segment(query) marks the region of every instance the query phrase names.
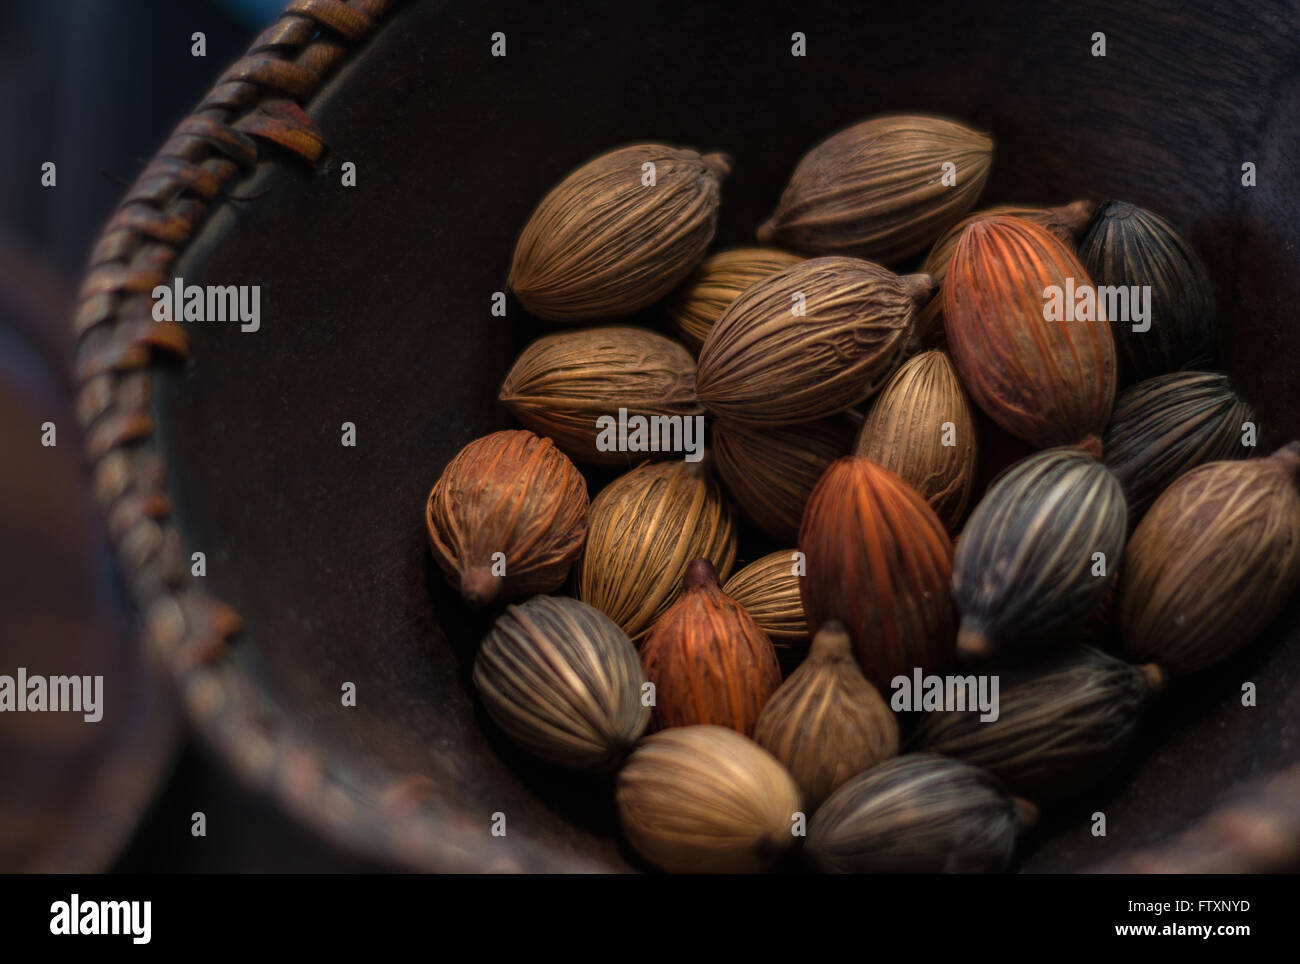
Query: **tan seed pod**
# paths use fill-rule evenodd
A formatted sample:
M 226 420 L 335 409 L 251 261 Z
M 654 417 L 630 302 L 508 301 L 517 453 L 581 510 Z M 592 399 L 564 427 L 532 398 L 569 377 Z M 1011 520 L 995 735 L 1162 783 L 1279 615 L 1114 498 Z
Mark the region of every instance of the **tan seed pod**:
M 1156 665 L 1133 666 L 1088 646 L 1078 646 L 1031 663 L 989 668 L 999 678 L 996 719 L 984 719 L 979 708 L 923 713 L 909 744 L 919 750 L 951 756 L 996 775 L 1011 792 L 1042 802 L 1076 795 L 1109 774 L 1129 748 L 1150 699 L 1164 687 L 1164 676 Z
M 800 578 L 795 569 L 800 566 L 795 549 L 776 551 L 760 558 L 734 573 L 722 588 L 725 593 L 743 606 L 776 647 L 805 647 L 810 640 L 800 594 Z
M 538 596 L 520 605 L 507 607 L 486 636 L 476 657 L 472 678 L 490 716 L 520 745 L 553 764 L 604 772 L 617 766 L 646 730 L 650 710 L 642 704 L 643 670 L 636 650 L 621 629 L 600 611 L 573 598 Z
M 764 705 L 781 682 L 780 666 L 771 641 L 743 608 L 719 588 L 716 570 L 708 560 L 698 559 L 688 565 L 679 599 L 655 622 L 641 649 L 646 678 L 655 686 L 656 699 L 651 719 L 656 728 L 701 724 L 722 725 L 751 736 Z
M 796 540 L 805 505 L 815 485 L 831 462 L 849 452 L 861 421 L 856 412 L 847 412 L 807 424 L 761 428 L 720 420 L 714 423 L 712 441 L 715 470 L 736 506 L 759 528 L 778 542 L 792 543 Z
M 1042 226 L 1073 251 L 1097 206 L 1095 202 L 1081 200 L 1057 207 L 1018 205 L 1001 205 L 978 211 L 966 216 L 944 232 L 934 243 L 919 270 L 932 275 L 941 286 L 946 276 L 949 262 L 962 232 L 969 223 L 983 217 L 1002 215 L 1021 218 Z M 919 311 L 916 324 L 916 341 L 922 348 L 939 348 L 945 345 L 946 339 L 943 326 L 941 294 L 937 294 Z
M 1192 673 L 1226 659 L 1253 639 L 1277 615 L 1300 583 L 1300 441 L 1292 441 L 1267 458 L 1207 463 L 1183 475 L 1158 497 L 1129 540 L 1120 577 L 1119 620 L 1125 654 L 1135 661 L 1153 661 L 1174 674 Z
M 725 727 L 700 725 L 670 728 L 645 738 L 618 775 L 616 799 L 620 822 L 627 840 L 638 854 L 663 871 L 682 873 L 751 873 L 766 870 L 794 845 L 795 814 L 801 812 L 802 804 L 796 783 L 776 759 L 749 739 Z
M 895 374 L 872 403 L 853 451 L 897 473 L 924 497 L 950 532 L 958 529 L 971 497 L 977 463 L 975 427 L 971 409 L 955 370 L 947 355 L 940 351 L 928 351 L 911 357 Z
M 682 439 L 699 428 L 694 419 L 704 412 L 695 396 L 695 362 L 682 345 L 655 332 L 635 327 L 609 326 L 543 336 L 526 348 L 506 375 L 498 399 L 527 427 L 554 440 L 573 459 L 584 463 L 627 466 L 648 457 L 681 457 L 681 451 L 672 452 L 666 444 L 657 452 L 628 452 L 602 444 L 602 418 L 618 419 L 620 409 L 626 409 L 628 417 L 666 417 L 679 427 Z
M 508 284 L 527 311 L 552 321 L 574 322 L 625 317 L 665 297 L 700 262 L 715 233 L 721 181 L 730 170 L 730 160 L 720 153 L 705 155 L 654 143 L 623 147 L 597 157 L 570 173 L 543 198 L 528 220 L 516 244 Z
M 752 285 L 732 303 L 706 338 L 700 354 L 695 392 L 708 409 L 720 418 L 764 428 L 810 422 L 845 411 L 874 394 L 901 361 L 912 330 L 914 309 L 934 292 L 933 280 L 926 275 L 898 276 L 878 265 L 848 257 L 811 258 Z
M 723 579 L 732 571 L 736 553 L 736 534 L 731 512 L 703 463 L 682 462 L 646 464 L 613 480 L 594 498 L 588 516 L 588 540 L 575 577 L 578 597 L 608 614 L 635 641 L 639 641 L 658 617 L 676 600 L 687 565 L 696 558 L 710 559 Z
M 767 702 L 754 733 L 755 740 L 786 766 L 798 784 L 810 813 L 816 810 L 831 792 L 855 775 L 898 753 L 899 733 L 897 720 L 874 686 L 862 674 L 855 661 L 850 638 L 841 623 L 825 622 L 813 641 L 807 657 Z
M 697 357 L 708 333 L 735 299 L 753 284 L 804 259 L 800 256 L 774 248 L 744 247 L 721 251 L 707 258 L 674 294 L 667 304 L 667 314 L 673 330 Z
M 943 118 L 920 115 L 900 115 L 872 118 L 838 132 L 808 152 L 799 163 L 772 217 L 757 230 L 760 241 L 814 254 L 853 255 L 893 266 L 925 250 L 945 229 L 972 208 L 983 189 L 992 162 L 993 142 L 989 136 Z
M 970 873 L 1002 871 L 1010 864 L 1019 832 L 1036 819 L 1037 810 L 1031 803 L 1009 797 L 994 778 L 982 770 L 959 761 L 932 754 L 908 754 L 887 761 L 849 780 L 829 797 L 811 821 L 805 853 L 815 867 L 830 873 Z
M 426 501 L 425 522 L 433 556 L 451 584 L 471 606 L 481 606 L 558 589 L 581 553 L 586 534 L 588 501 L 585 479 L 568 458 L 549 441 L 524 430 L 499 431 L 474 441 L 462 449 L 442 473 Z
M 1116 385 L 1116 359 L 1113 335 L 1101 309 L 1089 312 L 1087 302 L 1079 303 L 1077 315 L 1075 292 L 1096 292 L 1078 257 L 1047 230 L 1022 218 L 995 216 L 974 220 L 962 231 L 943 286 L 943 313 L 948 345 L 963 384 L 974 401 L 1003 429 L 1036 447 L 1075 446 L 1101 457 L 1101 435 L 1109 421 Z

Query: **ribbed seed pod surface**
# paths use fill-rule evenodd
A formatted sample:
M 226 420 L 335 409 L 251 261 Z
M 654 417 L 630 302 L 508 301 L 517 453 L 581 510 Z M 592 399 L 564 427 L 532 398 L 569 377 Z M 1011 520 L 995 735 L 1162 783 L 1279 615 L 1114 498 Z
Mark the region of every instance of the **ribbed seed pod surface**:
M 1087 455 L 1066 448 L 1037 453 L 1016 464 L 996 481 L 975 508 L 962 531 L 954 558 L 952 592 L 962 619 L 957 648 L 964 657 L 979 658 L 1018 649 L 1042 650 L 1076 638 L 1106 593 L 1124 549 L 1127 513 L 1120 484 L 1110 471 Z
M 831 462 L 849 453 L 861 422 L 856 413 L 847 412 L 818 421 L 799 425 L 761 428 L 719 420 L 714 423 L 712 440 L 715 469 L 727 492 L 741 512 L 768 535 L 779 542 L 791 543 L 795 541 L 809 495 Z
M 927 275 L 898 276 L 876 264 L 852 258 L 823 257 L 796 264 L 751 286 L 733 302 L 707 336 L 699 357 L 696 392 L 701 402 L 719 418 L 765 428 L 813 421 L 843 412 L 874 394 L 901 361 L 912 330 L 915 308 L 930 297 L 935 287 Z
M 615 768 L 645 731 L 651 714 L 640 698 L 644 677 L 639 656 L 624 632 L 603 613 L 573 598 L 538 596 L 520 605 L 507 607 L 484 639 L 474 663 L 473 680 L 489 714 L 517 743 L 546 760 L 564 766 L 600 771 Z
M 929 672 L 940 670 L 954 658 L 955 617 L 949 593 L 952 559 L 952 544 L 940 520 L 921 496 L 894 473 L 864 458 L 852 456 L 834 462 L 811 495 L 800 532 L 799 546 L 806 556 L 807 573 L 800 582 L 809 629 L 814 633 L 829 619 L 843 623 L 853 639 L 856 656 L 865 676 L 881 690 L 887 690 L 893 677 L 920 667 Z
M 1244 444 L 1247 423 L 1256 419 L 1253 408 L 1233 391 L 1226 374 L 1188 371 L 1158 376 L 1134 384 L 1118 395 L 1111 421 L 1104 438 L 1104 461 L 1120 481 L 1128 502 L 1130 528 L 1134 528 L 1156 497 L 1185 472 L 1207 462 L 1250 457 L 1254 448 Z
M 588 540 L 575 577 L 578 597 L 606 613 L 637 642 L 676 598 L 688 563 L 697 558 L 710 559 L 723 579 L 730 574 L 736 556 L 736 533 L 731 513 L 718 486 L 702 463 L 681 462 L 646 464 L 612 481 L 593 500 L 588 517 Z
M 1000 678 L 996 720 L 981 719 L 980 708 L 923 713 L 909 743 L 910 748 L 952 757 L 991 772 L 1013 793 L 1038 801 L 1054 800 L 1079 793 L 1111 772 L 1129 747 L 1150 698 L 1164 686 L 1163 674 L 1156 665 L 1134 666 L 1087 646 L 1074 646 L 1067 650 L 1027 664 L 989 667 Z
M 1039 448 L 1063 445 L 1079 446 L 1101 456 L 1101 435 L 1109 421 L 1116 385 L 1115 346 L 1108 321 L 1095 317 L 1090 320 L 1048 320 L 1055 302 L 1066 319 L 1076 304 L 1068 294 L 1089 288 L 1092 283 L 1077 257 L 1047 230 L 1020 218 L 997 216 L 972 221 L 963 231 L 950 262 L 943 288 L 943 313 L 948 345 L 966 390 L 991 419 L 1013 435 Z
M 703 257 L 715 233 L 721 181 L 730 170 L 730 162 L 723 154 L 704 155 L 659 144 L 640 144 L 620 148 L 594 158 L 569 174 L 544 197 L 528 220 L 516 244 L 508 284 L 529 312 L 553 321 L 574 322 L 623 317 L 652 304 L 672 291 Z
M 836 133 L 809 151 L 799 162 L 771 218 L 758 229 L 759 241 L 813 254 L 840 254 L 861 257 L 892 266 L 922 252 L 949 226 L 973 207 L 984 187 L 992 161 L 993 141 L 985 134 L 946 119 L 923 115 L 894 115 L 868 119 Z
M 609 326 L 543 336 L 525 349 L 505 377 L 498 398 L 518 420 L 538 434 L 552 438 L 563 451 L 577 461 L 590 464 L 631 465 L 645 458 L 682 458 L 682 452 L 665 451 L 632 453 L 601 445 L 601 417 L 618 418 L 620 408 L 626 408 L 628 416 L 662 416 L 681 420 L 682 443 L 686 442 L 687 421 L 704 413 L 695 395 L 695 362 L 682 345 L 657 333 L 637 327 Z
M 1207 463 L 1185 474 L 1159 496 L 1133 534 L 1124 558 L 1119 603 L 1119 621 L 1125 654 L 1132 660 L 1155 662 L 1175 674 L 1201 670 L 1227 658 L 1251 641 L 1281 610 L 1300 582 L 1300 442 L 1292 441 L 1267 458 Z
M 800 593 L 800 576 L 797 572 L 801 565 L 796 558 L 796 549 L 777 550 L 760 558 L 734 573 L 725 583 L 722 591 L 741 604 L 777 647 L 802 647 L 808 644 L 809 636 Z
M 1010 798 L 990 774 L 962 762 L 931 754 L 908 754 L 887 761 L 851 779 L 832 794 L 812 818 L 805 853 L 813 865 L 822 871 L 840 873 L 970 873 L 1003 871 L 1011 861 L 1023 822 L 1031 822 L 1033 810 Z
M 1078 248 L 1089 274 L 1097 285 L 1129 289 L 1131 323 L 1118 323 L 1113 327 L 1122 383 L 1153 377 L 1173 370 L 1208 366 L 1215 359 L 1216 321 L 1208 277 L 1199 257 L 1169 222 L 1154 213 L 1125 202 L 1111 201 L 1101 206 L 1094 215 Z M 1131 305 L 1132 288 L 1150 287 L 1147 317 L 1138 321 Z
M 658 869 L 680 873 L 750 873 L 765 870 L 794 845 L 795 814 L 803 810 L 797 784 L 776 759 L 751 740 L 727 728 L 701 725 L 674 728 L 647 736 L 618 775 L 616 799 L 621 825 L 632 848 Z
M 694 355 L 698 355 L 708 333 L 738 296 L 758 281 L 804 260 L 802 256 L 774 248 L 756 247 L 744 247 L 724 250 L 709 256 L 668 301 L 667 312 L 673 330 Z
M 872 402 L 853 451 L 897 473 L 925 498 L 950 532 L 957 530 L 968 506 L 977 466 L 977 450 L 973 414 L 950 358 L 941 351 L 925 351 L 907 360 Z
M 922 264 L 920 271 L 930 274 L 941 286 L 947 274 L 948 265 L 962 232 L 971 221 L 985 217 L 1001 215 L 1021 218 L 1042 226 L 1074 251 L 1079 237 L 1094 212 L 1097 205 L 1088 201 L 1076 201 L 1066 205 L 1055 207 L 1020 205 L 1002 205 L 975 212 L 965 217 L 949 228 L 936 240 Z M 942 321 L 942 296 L 937 294 L 919 312 L 916 327 L 916 337 L 919 344 L 926 348 L 941 348 L 946 341 Z

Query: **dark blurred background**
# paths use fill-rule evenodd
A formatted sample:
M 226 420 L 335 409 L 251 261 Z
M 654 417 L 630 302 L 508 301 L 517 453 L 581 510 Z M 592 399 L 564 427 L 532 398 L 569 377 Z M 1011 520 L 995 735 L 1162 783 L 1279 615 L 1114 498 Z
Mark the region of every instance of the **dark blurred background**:
M 0 673 L 104 675 L 106 717 L 94 725 L 73 714 L 0 714 L 0 871 L 298 871 L 366 869 L 291 824 L 270 805 L 237 786 L 187 732 L 166 686 L 147 668 L 138 649 L 139 624 L 115 578 L 103 527 L 93 506 L 71 391 L 69 311 L 90 246 L 129 184 L 175 125 L 284 5 L 279 0 L 0 0 Z M 206 817 L 206 837 L 191 835 L 191 815 L 200 810 Z M 55 423 L 57 445 L 41 445 L 42 424 Z M 56 163 L 56 184 L 41 186 L 42 164 Z M 193 33 L 205 34 L 206 57 L 192 56 Z

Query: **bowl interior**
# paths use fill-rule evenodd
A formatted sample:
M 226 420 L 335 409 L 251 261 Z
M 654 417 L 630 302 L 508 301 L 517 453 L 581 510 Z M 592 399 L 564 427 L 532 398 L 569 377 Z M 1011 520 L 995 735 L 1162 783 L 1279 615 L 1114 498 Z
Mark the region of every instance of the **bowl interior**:
M 515 236 L 542 193 L 573 166 L 615 145 L 651 139 L 731 154 L 716 247 L 751 241 L 802 152 L 838 128 L 880 111 L 917 110 L 949 115 L 992 132 L 998 147 L 982 204 L 1122 198 L 1156 210 L 1180 226 L 1207 263 L 1220 310 L 1222 365 L 1260 412 L 1263 447 L 1300 435 L 1295 307 L 1300 290 L 1300 233 L 1293 215 L 1300 91 L 1291 67 L 1298 32 L 1282 5 L 1263 4 L 1246 19 L 1207 1 L 1139 12 L 1117 2 L 1043 10 L 1013 3 L 973 13 L 965 5 L 934 3 L 865 14 L 844 4 L 804 6 L 781 23 L 693 5 L 632 17 L 610 3 L 569 4 L 563 21 L 541 5 L 520 5 L 504 19 L 471 4 L 415 3 L 393 18 L 315 98 L 309 112 L 331 147 L 317 169 L 273 157 L 248 181 L 207 222 L 174 269 L 188 283 L 261 285 L 261 330 L 218 323 L 191 326 L 192 357 L 159 369 L 153 405 L 186 550 L 207 552 L 206 588 L 241 612 L 246 625 L 230 657 L 332 760 L 376 762 L 396 772 L 434 776 L 442 796 L 489 826 L 493 812 L 507 813 L 506 849 L 525 839 L 561 861 L 577 856 L 614 869 L 637 865 L 618 843 L 610 781 L 553 770 L 515 749 L 483 715 L 468 683 L 474 648 L 491 617 L 467 612 L 432 563 L 421 524 L 425 495 L 448 459 L 472 438 L 513 424 L 494 398 L 516 352 L 545 329 L 512 303 L 506 320 L 490 315 L 491 294 L 502 289 Z M 1077 869 L 1174 832 L 1235 782 L 1297 758 L 1300 640 L 1294 606 L 1260 644 L 1205 677 L 1181 681 L 1150 719 L 1128 769 L 1088 798 L 1049 814 L 1026 854 L 1027 870 Z M 1272 694 L 1248 711 L 1238 698 L 1244 679 Z M 1110 833 L 1092 837 L 1088 815 L 1105 811 Z M 750 534 L 741 559 L 754 559 L 769 546 Z M 507 56 L 489 55 L 493 32 L 506 32 Z M 806 33 L 807 57 L 791 56 L 794 30 Z M 1241 164 L 1256 164 L 1258 186 L 1242 187 Z M 356 163 L 356 187 L 341 186 L 341 164 Z M 357 684 L 357 706 L 341 705 L 342 684 Z M 1096 30 L 1106 31 L 1106 57 L 1090 54 Z M 356 447 L 341 445 L 342 423 L 355 423 Z M 610 476 L 590 476 L 592 494 Z M 654 310 L 637 322 L 662 325 Z

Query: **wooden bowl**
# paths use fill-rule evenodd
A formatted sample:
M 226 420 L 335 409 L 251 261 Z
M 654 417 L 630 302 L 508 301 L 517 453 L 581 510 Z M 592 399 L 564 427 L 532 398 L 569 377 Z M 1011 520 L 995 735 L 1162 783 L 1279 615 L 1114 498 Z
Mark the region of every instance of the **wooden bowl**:
M 519 753 L 486 719 L 468 683 L 474 647 L 491 616 L 466 612 L 432 563 L 420 520 L 426 493 L 449 458 L 471 438 L 512 424 L 494 396 L 512 357 L 543 328 L 512 303 L 507 320 L 492 317 L 517 232 L 542 193 L 575 165 L 612 146 L 649 138 L 729 153 L 737 163 L 725 186 L 717 246 L 749 242 L 803 151 L 834 130 L 880 111 L 945 113 L 992 132 L 998 146 L 984 203 L 1121 198 L 1158 210 L 1182 228 L 1208 263 L 1221 315 L 1223 364 L 1260 414 L 1263 447 L 1300 436 L 1300 332 L 1292 313 L 1300 298 L 1297 25 L 1286 3 L 1263 2 L 1247 18 L 1210 1 L 997 6 L 977 13 L 956 2 L 892 9 L 887 20 L 844 3 L 806 4 L 780 23 L 698 3 L 646 18 L 602 2 L 568 4 L 563 21 L 543 5 L 518 4 L 508 17 L 472 4 L 305 0 L 266 31 L 163 147 L 103 234 L 82 292 L 78 402 L 124 576 L 147 623 L 146 644 L 167 663 L 193 720 L 237 772 L 322 833 L 399 866 L 441 870 L 622 870 L 639 866 L 618 842 L 610 781 L 558 772 Z M 1300 621 L 1294 604 L 1264 638 L 1212 673 L 1177 683 L 1150 719 L 1128 768 L 1087 798 L 1052 814 L 1027 849 L 1023 868 L 1256 869 L 1294 861 L 1300 851 L 1295 770 L 1251 784 L 1300 760 Z M 150 290 L 179 276 L 186 284 L 261 285 L 261 327 L 152 321 Z M 1196 823 L 1230 790 L 1246 794 L 1227 817 Z M 1259 706 L 1240 706 L 1244 680 L 1259 684 Z M 791 56 L 794 29 L 806 33 L 807 57 Z M 506 33 L 507 56 L 491 56 L 493 32 Z M 1107 836 L 1091 834 L 1093 812 L 1107 814 Z M 1106 57 L 1092 56 L 1095 31 L 1106 32 Z M 495 813 L 506 814 L 508 835 L 491 835 Z M 1244 162 L 1256 165 L 1257 185 L 1242 186 Z M 206 575 L 193 576 L 192 553 L 205 553 Z M 340 443 L 347 422 L 355 425 L 355 448 Z M 355 683 L 355 707 L 340 698 Z

